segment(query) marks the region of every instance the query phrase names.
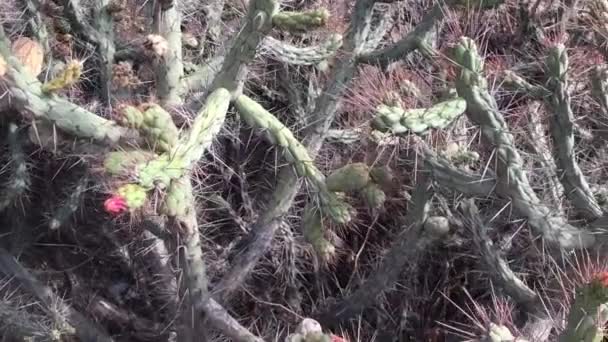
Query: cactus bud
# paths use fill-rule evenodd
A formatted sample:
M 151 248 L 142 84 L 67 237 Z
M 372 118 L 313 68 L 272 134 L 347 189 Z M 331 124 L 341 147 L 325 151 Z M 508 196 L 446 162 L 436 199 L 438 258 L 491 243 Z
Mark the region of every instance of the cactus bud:
M 340 192 L 347 192 L 360 190 L 368 184 L 370 180 L 369 167 L 363 163 L 354 163 L 352 164 L 348 164 L 332 172 L 326 179 L 326 184 L 329 191 Z
M 377 209 L 381 208 L 386 200 L 386 196 L 384 192 L 380 188 L 379 186 L 373 183 L 370 183 L 362 189 L 362 194 L 365 201 L 368 206 L 372 209 Z
M 82 64 L 78 61 L 72 61 L 67 65 L 63 71 L 50 81 L 42 85 L 42 91 L 46 93 L 54 92 L 71 86 L 76 83 L 79 79 L 81 75 L 82 69 Z
M 322 260 L 327 261 L 331 259 L 335 252 L 335 247 L 324 237 L 324 228 L 320 211 L 307 204 L 302 219 L 302 228 L 304 237 L 307 242 L 310 243 L 317 254 Z M 303 331 L 302 335 L 312 331 L 311 329 L 315 328 L 311 322 L 302 322 L 301 324 L 307 323 L 299 329 Z
M 372 181 L 377 184 L 384 189 L 389 189 L 393 187 L 394 176 L 391 169 L 387 166 L 379 166 L 373 167 L 370 171 L 370 176 Z
M 147 198 L 147 191 L 142 187 L 136 184 L 126 184 L 118 189 L 117 193 L 120 197 L 124 199 L 126 206 L 131 210 L 140 208 L 144 205 Z

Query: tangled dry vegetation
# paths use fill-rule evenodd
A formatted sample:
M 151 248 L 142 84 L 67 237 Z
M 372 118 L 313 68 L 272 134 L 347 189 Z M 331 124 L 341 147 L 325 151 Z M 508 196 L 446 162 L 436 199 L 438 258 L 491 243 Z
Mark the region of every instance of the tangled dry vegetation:
M 3 135 L 0 206 L 0 331 L 4 341 L 521 341 L 601 342 L 608 317 L 608 270 L 605 252 L 608 202 L 608 0 L 408 0 L 206 0 L 3 0 L 0 4 L 0 122 Z

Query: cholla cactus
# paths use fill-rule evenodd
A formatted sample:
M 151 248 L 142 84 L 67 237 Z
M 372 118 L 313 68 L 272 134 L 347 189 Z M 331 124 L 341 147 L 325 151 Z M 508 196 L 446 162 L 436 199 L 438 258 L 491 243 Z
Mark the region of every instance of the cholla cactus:
M 348 164 L 332 172 L 325 180 L 328 190 L 336 192 L 348 192 L 362 190 L 370 181 L 370 169 L 365 163 L 354 163 L 352 164 Z
M 390 131 L 396 134 L 401 134 L 412 131 L 411 132 L 420 134 L 425 132 L 431 128 L 439 129 L 447 127 L 451 123 L 466 110 L 466 101 L 460 97 L 455 99 L 446 101 L 425 109 L 421 108 L 405 110 L 401 107 L 395 106 L 382 105 L 377 109 L 376 116 L 372 124 L 375 129 L 385 132 Z
M 311 245 L 321 260 L 327 262 L 331 260 L 335 253 L 335 247 L 325 236 L 325 231 L 321 214 L 319 210 L 315 208 L 309 203 L 304 210 L 304 213 L 302 217 L 302 229 L 303 235 L 306 241 L 311 244 Z

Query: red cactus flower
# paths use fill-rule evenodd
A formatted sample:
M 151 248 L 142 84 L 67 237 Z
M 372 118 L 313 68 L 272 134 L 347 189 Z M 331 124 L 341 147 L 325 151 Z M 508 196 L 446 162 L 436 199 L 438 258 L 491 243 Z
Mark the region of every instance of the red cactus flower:
M 107 199 L 104 203 L 104 207 L 106 211 L 107 212 L 112 215 L 118 215 L 124 212 L 128 209 L 126 202 L 126 201 L 122 196 L 118 195 L 113 195 L 113 196 Z
M 596 280 L 600 282 L 604 287 L 608 287 L 608 272 L 607 272 L 603 271 L 605 272 L 600 272 L 595 275 L 594 278 Z
M 348 340 L 347 340 L 342 337 L 332 334 L 331 335 L 331 342 L 348 342 Z

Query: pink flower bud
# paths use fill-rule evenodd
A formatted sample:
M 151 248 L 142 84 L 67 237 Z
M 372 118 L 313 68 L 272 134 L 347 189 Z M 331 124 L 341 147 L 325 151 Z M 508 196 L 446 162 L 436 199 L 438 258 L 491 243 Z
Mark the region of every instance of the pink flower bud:
M 118 195 L 113 195 L 113 196 L 107 199 L 104 203 L 104 207 L 106 211 L 107 212 L 112 215 L 118 215 L 124 212 L 128 209 L 125 199 L 122 196 Z

